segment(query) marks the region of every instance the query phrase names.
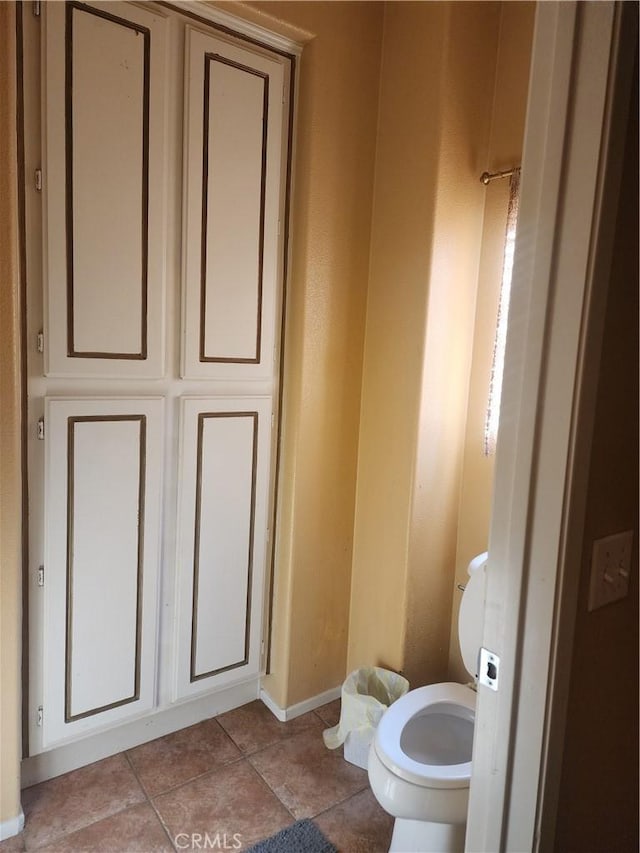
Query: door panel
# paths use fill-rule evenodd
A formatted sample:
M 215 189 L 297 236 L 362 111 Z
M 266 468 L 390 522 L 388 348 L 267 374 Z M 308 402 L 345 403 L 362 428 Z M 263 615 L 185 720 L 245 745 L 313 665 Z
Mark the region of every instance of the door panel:
M 182 374 L 188 377 L 230 378 L 267 378 L 273 374 L 275 301 L 279 269 L 279 226 L 281 199 L 283 66 L 279 62 L 190 29 L 187 38 L 185 109 L 186 147 L 184 212 L 185 269 L 184 273 L 185 315 Z
M 191 679 L 196 680 L 224 669 L 246 663 L 248 651 L 247 634 L 248 622 L 246 610 L 251 571 L 251 546 L 254 518 L 254 477 L 257 412 L 199 413 L 198 418 L 196 485 L 196 515 L 193 569 L 194 578 Z
M 185 398 L 182 402 L 182 469 L 180 479 L 182 486 L 179 510 L 179 623 L 178 696 L 201 690 L 213 682 L 222 683 L 248 672 L 257 673 L 259 658 L 259 620 L 263 586 L 267 538 L 266 488 L 269 480 L 269 434 L 271 403 L 270 398 L 202 399 Z
M 46 252 L 45 372 L 51 376 L 159 376 L 163 375 L 164 321 L 163 194 L 165 85 L 165 23 L 162 18 L 127 5 L 62 3 L 47 7 L 45 65 L 46 108 L 45 112 L 46 152 L 44 173 Z
M 130 701 L 138 693 L 139 669 L 138 635 L 142 572 L 143 537 L 137 518 L 144 518 L 144 478 L 146 431 L 146 415 L 99 415 L 68 418 L 67 553 L 69 671 L 65 675 L 69 687 L 65 717 L 70 720 L 113 704 Z M 93 667 L 107 676 L 96 683 L 92 673 Z M 109 628 L 118 623 L 118 633 Z
M 268 91 L 268 77 L 238 65 L 231 65 L 220 57 L 206 54 L 204 79 L 203 202 L 203 229 L 205 242 L 202 259 L 202 320 L 199 358 L 204 361 L 217 360 L 256 362 L 260 358 L 262 251 L 264 224 L 264 189 L 265 171 L 262 153 L 266 142 Z M 237 159 L 243 168 L 229 169 L 228 164 Z
M 103 722 L 136 714 L 153 703 L 156 592 L 159 567 L 160 510 L 162 455 L 163 401 L 158 399 L 75 400 L 50 398 L 46 400 L 46 549 L 46 612 L 50 630 L 60 640 L 47 648 L 48 665 L 45 740 L 49 742 L 94 725 L 97 714 Z
M 43 3 L 40 18 L 25 15 L 25 163 L 42 165 L 42 194 L 26 189 L 29 533 L 29 755 L 160 714 L 183 716 L 172 704 L 235 684 L 256 683 L 260 675 L 269 510 L 271 500 L 272 408 L 277 390 L 283 241 L 277 227 L 285 197 L 288 58 L 225 34 L 218 37 L 196 30 L 174 10 L 127 2 Z

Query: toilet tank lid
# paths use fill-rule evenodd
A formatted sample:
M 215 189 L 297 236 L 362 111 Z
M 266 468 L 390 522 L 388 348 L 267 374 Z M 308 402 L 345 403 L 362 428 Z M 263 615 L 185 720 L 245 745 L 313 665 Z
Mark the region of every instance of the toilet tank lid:
M 482 635 L 484 623 L 485 587 L 485 576 L 488 554 L 484 552 L 476 557 L 469 563 L 468 570 L 469 576 L 461 600 L 458 619 L 458 632 L 461 654 L 465 667 L 471 676 L 475 679 L 477 675 L 478 654 L 482 641 Z
M 488 552 L 485 551 L 472 559 L 468 566 L 467 571 L 470 576 L 475 572 L 480 570 L 484 570 L 486 566 L 488 558 Z

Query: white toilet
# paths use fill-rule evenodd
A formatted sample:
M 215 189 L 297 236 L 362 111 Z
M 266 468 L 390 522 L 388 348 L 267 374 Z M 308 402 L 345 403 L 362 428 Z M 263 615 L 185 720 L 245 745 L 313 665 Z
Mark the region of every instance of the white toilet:
M 395 820 L 390 850 L 407 853 L 456 853 L 464 849 L 476 698 L 475 685 L 484 614 L 484 585 L 487 554 L 483 553 L 471 562 L 468 569 L 469 577 L 462 596 L 458 620 L 460 648 L 464 664 L 473 679 L 474 686 L 455 683 L 439 683 L 412 690 L 392 704 L 381 719 L 369 752 L 368 772 L 372 791 L 380 804 Z

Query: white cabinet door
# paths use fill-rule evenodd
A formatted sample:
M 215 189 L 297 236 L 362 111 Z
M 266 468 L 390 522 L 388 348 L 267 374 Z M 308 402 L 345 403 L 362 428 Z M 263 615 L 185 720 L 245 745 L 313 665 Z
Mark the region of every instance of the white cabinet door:
M 150 709 L 154 705 L 157 593 L 160 553 L 160 518 L 163 452 L 163 400 L 144 398 L 112 399 L 50 399 L 46 400 L 45 490 L 45 612 L 46 634 L 43 737 L 44 746 L 82 733 L 96 726 L 96 716 L 104 726 Z
M 259 47 L 193 29 L 177 12 L 155 3 L 73 2 L 42 4 L 41 19 L 25 19 L 25 162 L 42 164 L 43 194 L 27 191 L 27 319 L 30 581 L 29 750 L 30 756 L 167 710 L 169 719 L 186 718 L 171 705 L 235 683 L 258 683 L 261 664 L 268 519 L 271 503 L 272 410 L 277 389 L 283 240 L 278 225 L 286 194 L 288 59 Z M 38 441 L 36 423 L 43 419 L 44 442 Z M 36 580 L 42 565 L 45 585 Z
M 282 204 L 284 79 L 283 61 L 241 48 L 196 30 L 186 30 L 185 85 L 184 270 L 184 315 L 182 376 L 229 379 L 266 379 L 274 374 L 275 319 L 281 252 L 279 226 Z
M 88 4 L 71 2 L 46 4 L 43 83 L 45 148 L 44 175 L 45 374 L 53 376 L 161 377 L 164 372 L 164 297 L 165 69 L 165 19 L 155 14 L 124 3 Z
M 178 535 L 178 599 L 176 696 L 180 698 L 258 674 L 260 665 L 261 617 L 267 553 L 267 519 L 269 480 L 271 402 L 270 397 L 213 399 L 187 398 L 182 400 L 181 425 L 181 460 Z

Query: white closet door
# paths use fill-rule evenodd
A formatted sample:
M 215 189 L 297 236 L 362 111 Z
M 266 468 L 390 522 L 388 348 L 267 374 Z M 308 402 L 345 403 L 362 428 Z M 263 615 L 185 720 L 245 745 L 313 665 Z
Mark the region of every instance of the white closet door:
M 261 618 L 267 550 L 267 508 L 269 473 L 271 398 L 186 398 L 182 400 L 181 425 L 181 491 L 179 499 L 178 550 L 179 613 L 176 695 L 180 698 L 223 684 L 258 674 L 260 665 Z
M 184 313 L 182 375 L 189 378 L 264 379 L 273 376 L 277 287 L 280 271 L 280 213 L 282 205 L 283 143 L 284 65 L 276 59 L 234 45 L 190 28 L 186 35 L 184 226 Z
M 47 399 L 45 403 L 46 442 L 45 457 L 45 634 L 50 640 L 44 649 L 45 663 L 43 746 L 140 714 L 154 705 L 157 590 L 160 554 L 160 500 L 162 484 L 163 400 L 150 398 L 104 399 Z
M 112 730 L 170 710 L 166 720 L 186 719 L 200 703 L 179 711 L 171 705 L 236 684 L 241 698 L 260 673 L 269 508 L 271 499 L 272 411 L 277 387 L 283 239 L 278 230 L 285 197 L 290 59 L 233 39 L 195 30 L 176 11 L 148 2 L 71 2 L 43 2 L 40 20 L 29 17 L 25 143 L 28 163 L 42 163 L 42 195 L 27 191 L 27 222 L 42 220 L 42 229 L 29 229 L 28 346 L 30 553 L 30 665 L 29 750 L 32 755 Z M 44 327 L 44 356 L 35 350 L 41 323 Z M 35 424 L 43 418 L 44 441 L 37 441 Z M 33 121 L 41 104 L 42 136 Z M 39 585 L 38 567 L 44 564 L 45 584 Z
M 47 3 L 43 59 L 44 129 L 45 343 L 45 375 L 55 376 L 161 377 L 164 372 L 165 97 L 165 19 L 159 14 L 122 3 L 67 3 Z

